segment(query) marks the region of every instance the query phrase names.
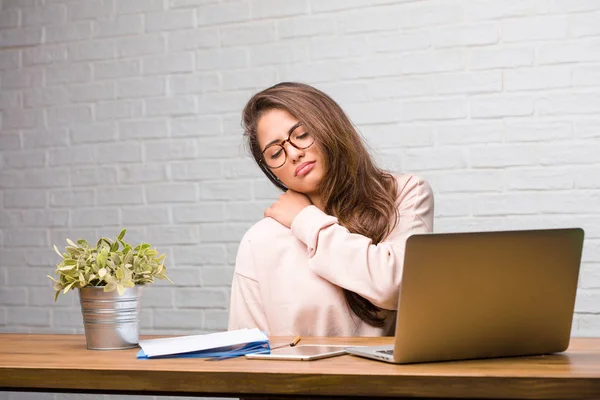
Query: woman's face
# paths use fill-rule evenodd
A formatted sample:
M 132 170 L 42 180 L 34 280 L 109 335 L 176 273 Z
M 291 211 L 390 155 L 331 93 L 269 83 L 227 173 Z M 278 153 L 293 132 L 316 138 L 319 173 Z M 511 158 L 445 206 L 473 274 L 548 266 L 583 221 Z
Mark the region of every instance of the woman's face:
M 263 114 L 257 123 L 257 134 L 258 144 L 264 159 L 262 163 L 266 163 L 273 174 L 289 189 L 311 196 L 317 195 L 318 187 L 324 175 L 322 157 L 322 153 L 317 142 L 312 143 L 312 136 L 305 127 L 300 124 L 298 120 L 286 111 L 278 109 L 271 109 Z M 283 143 L 284 153 L 277 145 Z M 279 168 L 273 168 L 282 163 Z

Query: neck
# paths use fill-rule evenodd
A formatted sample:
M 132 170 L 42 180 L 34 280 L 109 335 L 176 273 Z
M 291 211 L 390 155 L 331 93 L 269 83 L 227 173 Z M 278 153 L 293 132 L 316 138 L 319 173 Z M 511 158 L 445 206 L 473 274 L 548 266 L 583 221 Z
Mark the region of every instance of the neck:
M 315 194 L 307 194 L 310 200 L 313 204 L 314 205 L 322 211 L 325 212 L 324 207 L 325 209 L 325 205 L 322 200 L 321 197 Z

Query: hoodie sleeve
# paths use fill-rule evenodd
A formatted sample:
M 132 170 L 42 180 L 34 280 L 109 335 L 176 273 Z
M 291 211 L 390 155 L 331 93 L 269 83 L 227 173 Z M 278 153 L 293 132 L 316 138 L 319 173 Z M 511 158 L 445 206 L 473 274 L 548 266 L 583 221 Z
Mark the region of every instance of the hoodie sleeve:
M 309 268 L 321 277 L 336 285 L 356 293 L 367 299 L 375 305 L 383 309 L 394 310 L 397 306 L 398 292 L 402 274 L 405 246 L 407 238 L 412 234 L 432 232 L 434 203 L 432 190 L 427 182 L 412 175 L 405 183 L 398 182 L 398 197 L 396 203 L 398 208 L 399 218 L 394 229 L 385 240 L 375 246 L 368 237 L 352 233 L 338 223 L 337 218 L 326 214 L 314 206 L 310 206 L 301 211 L 294 220 L 291 227 L 293 234 L 306 245 L 309 255 Z

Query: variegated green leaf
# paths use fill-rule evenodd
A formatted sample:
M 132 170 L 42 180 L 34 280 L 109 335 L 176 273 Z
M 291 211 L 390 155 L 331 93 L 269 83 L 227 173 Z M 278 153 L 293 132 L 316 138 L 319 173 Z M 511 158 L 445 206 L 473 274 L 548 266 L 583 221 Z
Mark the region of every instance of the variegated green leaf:
M 104 287 L 103 291 L 105 292 L 109 292 L 113 291 L 117 288 L 117 284 L 116 283 L 114 284 L 109 284 L 105 286 Z
M 133 281 L 129 280 L 125 280 L 120 283 L 126 288 L 133 288 L 135 285 Z
M 53 245 L 54 251 L 62 258 L 66 258 L 64 257 L 63 256 L 58 249 L 56 245 Z
M 73 282 L 69 284 L 69 285 L 64 288 L 63 293 L 64 294 L 66 294 L 73 286 L 77 281 L 73 281 Z
M 97 256 L 97 262 L 100 267 L 103 268 L 105 267 L 107 262 L 108 256 L 108 251 L 105 249 L 107 248 L 102 248 L 102 250 L 100 252 Z
M 72 257 L 77 257 L 80 253 L 79 249 L 74 247 L 68 246 L 66 246 L 65 249 L 69 255 L 74 256 Z

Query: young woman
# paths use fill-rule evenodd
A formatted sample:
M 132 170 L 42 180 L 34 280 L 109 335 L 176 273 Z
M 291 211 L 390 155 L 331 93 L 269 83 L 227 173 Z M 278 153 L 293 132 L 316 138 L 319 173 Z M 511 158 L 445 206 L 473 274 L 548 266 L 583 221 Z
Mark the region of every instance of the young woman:
M 393 334 L 406 238 L 413 233 L 431 232 L 433 227 L 433 196 L 430 186 L 423 180 L 411 175 L 393 176 L 375 167 L 359 135 L 339 105 L 324 93 L 310 86 L 297 83 L 280 83 L 254 95 L 244 109 L 242 122 L 251 152 L 258 165 L 270 181 L 284 192 L 264 213 L 265 218 L 250 228 L 240 243 L 232 285 L 229 330 L 258 327 L 270 335 L 345 336 L 380 336 Z

